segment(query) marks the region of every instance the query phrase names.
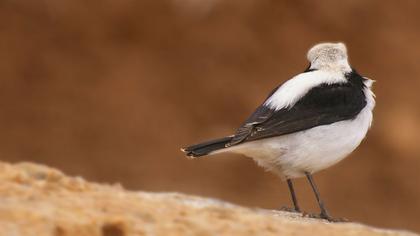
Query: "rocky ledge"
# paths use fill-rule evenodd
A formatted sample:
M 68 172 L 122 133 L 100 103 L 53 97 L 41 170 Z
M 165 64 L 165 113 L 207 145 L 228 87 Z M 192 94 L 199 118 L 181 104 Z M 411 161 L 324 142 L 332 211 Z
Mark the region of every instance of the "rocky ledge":
M 1 235 L 12 235 L 67 236 L 71 235 L 82 236 L 170 235 L 292 235 L 414 235 L 418 235 L 412 232 L 381 229 L 355 223 L 331 223 L 321 220 L 305 218 L 295 214 L 279 211 L 271 211 L 259 209 L 251 209 L 213 199 L 192 196 L 176 193 L 155 193 L 128 191 L 117 185 L 110 185 L 91 183 L 79 177 L 69 177 L 57 170 L 45 166 L 29 163 L 9 164 L 0 162 L 0 229 Z

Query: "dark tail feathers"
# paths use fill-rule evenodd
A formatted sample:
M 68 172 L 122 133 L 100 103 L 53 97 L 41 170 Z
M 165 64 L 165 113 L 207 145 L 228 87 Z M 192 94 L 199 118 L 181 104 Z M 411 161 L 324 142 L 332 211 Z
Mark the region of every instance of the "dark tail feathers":
M 186 153 L 187 156 L 194 157 L 198 157 L 207 155 L 214 151 L 225 148 L 227 143 L 231 142 L 232 136 L 228 136 L 228 137 L 221 138 L 209 141 L 183 148 L 181 150 Z

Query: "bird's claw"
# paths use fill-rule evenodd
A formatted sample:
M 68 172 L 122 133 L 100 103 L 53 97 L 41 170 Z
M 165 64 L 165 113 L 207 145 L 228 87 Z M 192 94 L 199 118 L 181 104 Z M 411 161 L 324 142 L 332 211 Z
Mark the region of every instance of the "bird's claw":
M 330 214 L 322 213 L 319 214 L 315 213 L 309 213 L 304 215 L 306 216 L 306 217 L 318 219 L 322 219 L 326 220 L 330 222 L 336 222 L 334 223 L 343 222 L 349 222 L 349 220 L 345 218 L 334 218 L 329 215 Z
M 301 209 L 297 209 L 293 207 L 294 208 L 290 207 L 284 206 L 279 209 L 282 211 L 284 211 L 294 213 L 303 213 L 299 210 Z

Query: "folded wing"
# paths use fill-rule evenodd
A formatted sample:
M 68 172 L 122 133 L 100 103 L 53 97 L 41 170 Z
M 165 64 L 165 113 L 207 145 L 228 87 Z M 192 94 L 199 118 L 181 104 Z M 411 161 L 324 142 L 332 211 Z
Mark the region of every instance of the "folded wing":
M 363 90 L 363 78 L 358 75 L 357 80 L 350 80 L 344 83 L 343 82 L 331 84 L 321 84 L 311 89 L 297 102 L 292 107 L 279 109 L 277 110 L 264 104 L 257 108 L 257 109 L 236 132 L 231 141 L 226 144 L 227 147 L 250 141 L 288 134 L 308 129 L 321 125 L 325 125 L 340 121 L 354 118 L 366 106 L 366 99 Z

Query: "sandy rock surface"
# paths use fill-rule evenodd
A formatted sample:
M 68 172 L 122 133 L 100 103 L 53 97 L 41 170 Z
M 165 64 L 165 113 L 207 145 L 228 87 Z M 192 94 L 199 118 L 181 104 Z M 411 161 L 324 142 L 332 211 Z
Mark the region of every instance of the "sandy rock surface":
M 78 177 L 69 177 L 57 170 L 40 165 L 28 163 L 13 164 L 0 163 L 0 235 L 18 236 L 22 235 L 53 236 L 64 236 L 69 235 L 86 236 L 163 235 L 316 235 L 418 235 L 410 232 L 380 229 L 356 223 L 330 223 L 319 220 L 304 218 L 296 214 L 279 211 L 272 211 L 246 208 L 213 199 L 203 198 L 174 193 L 157 193 L 137 192 L 124 190 L 121 186 L 90 183 Z

